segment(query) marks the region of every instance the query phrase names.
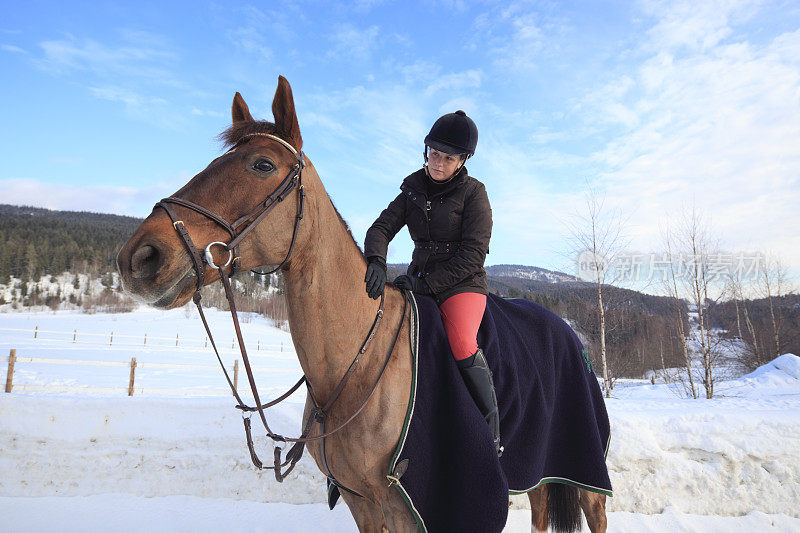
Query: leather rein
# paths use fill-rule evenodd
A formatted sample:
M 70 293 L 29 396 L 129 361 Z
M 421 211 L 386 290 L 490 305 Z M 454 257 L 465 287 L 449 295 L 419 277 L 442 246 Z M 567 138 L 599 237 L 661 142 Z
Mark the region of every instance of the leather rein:
M 292 252 L 299 224 L 303 217 L 305 193 L 302 183 L 302 171 L 305 166 L 304 155 L 283 139 L 268 133 L 252 133 L 242 137 L 227 153 L 234 151 L 246 140 L 254 136 L 266 137 L 278 142 L 294 155 L 297 162 L 275 190 L 251 212 L 230 223 L 215 213 L 193 202 L 174 196 L 162 199 L 154 208 L 163 208 L 172 221 L 173 226 L 189 252 L 197 278 L 197 287 L 192 297 L 228 384 L 237 403 L 236 408 L 241 410 L 249 453 L 256 469 L 274 469 L 277 481 L 281 482 L 288 476 L 302 456 L 306 442 L 320 440 L 322 461 L 328 479 L 336 486 L 354 495 L 363 496 L 341 484 L 331 472 L 326 459 L 325 438 L 341 430 L 361 413 L 376 390 L 391 358 L 404 322 L 408 303 L 408 295 L 404 294 L 403 313 L 377 378 L 369 393 L 355 412 L 334 429 L 327 431 L 325 426 L 331 408 L 339 397 L 374 337 L 383 317 L 384 295 L 380 300 L 379 308 L 367 337 L 328 400 L 321 407 L 305 375 L 288 391 L 276 399 L 264 404 L 261 403 L 241 331 L 230 281 L 233 274 L 240 269 L 239 244 L 269 213 L 276 205 L 284 200 L 293 190 L 297 189 L 297 211 L 290 245 L 284 260 L 269 272 L 251 271 L 260 275 L 270 275 L 285 266 Z M 218 270 L 229 306 L 239 346 L 252 394 L 255 401 L 255 407 L 246 405 L 238 393 L 222 361 L 203 311 L 200 292 L 204 284 L 206 265 Z M 313 405 L 300 436 L 293 438 L 274 433 L 269 427 L 264 410 L 283 401 L 296 391 L 305 382 Z M 202 258 L 182 220 L 178 218 L 170 204 L 179 205 L 201 214 L 214 221 L 231 235 L 229 243 L 214 241 L 207 245 Z M 256 454 L 251 432 L 251 414 L 257 411 L 268 436 L 275 443 L 295 443 L 281 460 L 282 447 L 275 445 L 272 466 L 264 466 Z M 214 264 L 212 249 L 214 245 L 222 246 L 229 254 L 227 262 L 221 265 Z M 310 436 L 314 423 L 320 424 L 319 435 Z

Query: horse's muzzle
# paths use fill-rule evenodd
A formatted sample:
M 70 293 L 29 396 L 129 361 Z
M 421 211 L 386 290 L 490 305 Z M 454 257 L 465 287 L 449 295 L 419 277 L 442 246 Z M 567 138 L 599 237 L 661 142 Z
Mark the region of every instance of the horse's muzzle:
M 176 258 L 174 252 L 158 240 L 150 238 L 142 240 L 133 246 L 125 245 L 117 256 L 117 267 L 120 274 L 124 290 L 140 302 L 160 308 L 170 308 L 182 304 L 184 299 L 188 299 L 190 293 L 196 282 L 196 275 L 190 261 L 181 254 Z

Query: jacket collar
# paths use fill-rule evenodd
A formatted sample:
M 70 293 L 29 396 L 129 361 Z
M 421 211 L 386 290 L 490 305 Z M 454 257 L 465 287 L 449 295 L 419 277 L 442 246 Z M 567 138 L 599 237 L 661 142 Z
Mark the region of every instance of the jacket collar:
M 401 190 L 411 189 L 419 194 L 427 195 L 427 182 L 429 179 L 424 168 L 422 168 L 406 177 L 401 185 Z M 464 183 L 468 176 L 468 172 L 464 166 L 435 196 L 445 194 Z

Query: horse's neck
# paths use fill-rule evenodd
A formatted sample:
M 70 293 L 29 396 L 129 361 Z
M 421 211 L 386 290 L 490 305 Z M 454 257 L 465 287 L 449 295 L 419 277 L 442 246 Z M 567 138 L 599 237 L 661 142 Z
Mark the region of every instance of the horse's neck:
M 317 191 L 313 214 L 309 218 L 312 222 L 312 233 L 300 256 L 293 260 L 284 277 L 290 328 L 300 363 L 319 401 L 325 402 L 346 371 L 369 332 L 378 309 L 378 302 L 367 297 L 364 284 L 365 261 L 346 228 L 339 218 L 326 194 Z

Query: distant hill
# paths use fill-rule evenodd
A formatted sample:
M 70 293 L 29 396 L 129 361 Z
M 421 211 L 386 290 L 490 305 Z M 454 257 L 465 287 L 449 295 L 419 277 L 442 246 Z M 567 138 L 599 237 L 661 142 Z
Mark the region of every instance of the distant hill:
M 508 278 L 514 278 L 519 280 L 532 281 L 537 281 L 551 283 L 569 283 L 573 282 L 584 283 L 578 278 L 562 272 L 548 270 L 540 267 L 521 265 L 511 265 L 501 264 L 484 267 L 488 277 L 497 279 Z M 399 275 L 405 273 L 409 263 L 393 263 L 388 265 L 391 274 Z
M 581 282 L 580 278 L 560 272 L 548 270 L 543 268 L 523 265 L 511 265 L 500 264 L 485 267 L 488 276 L 499 278 L 506 277 L 548 282 L 552 283 L 571 282 Z
M 7 221 L 7 217 L 27 219 L 35 219 L 39 221 L 60 221 L 82 225 L 101 224 L 117 228 L 134 229 L 142 222 L 142 218 L 83 211 L 66 211 L 26 206 L 20 206 L 5 204 L 0 204 L 0 214 L 3 218 L 0 223 L 1 230 Z
M 113 270 L 116 253 L 141 222 L 139 218 L 89 212 L 61 211 L 32 207 L 0 204 L 0 283 L 6 283 L 10 277 L 38 280 L 42 274 L 59 274 L 65 271 L 81 272 L 94 271 L 100 273 Z

